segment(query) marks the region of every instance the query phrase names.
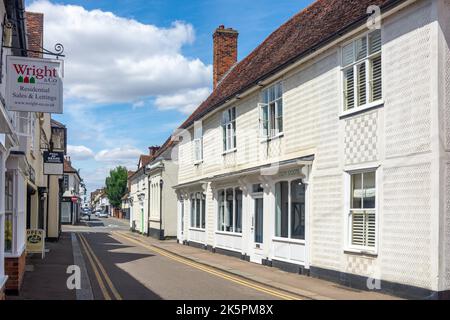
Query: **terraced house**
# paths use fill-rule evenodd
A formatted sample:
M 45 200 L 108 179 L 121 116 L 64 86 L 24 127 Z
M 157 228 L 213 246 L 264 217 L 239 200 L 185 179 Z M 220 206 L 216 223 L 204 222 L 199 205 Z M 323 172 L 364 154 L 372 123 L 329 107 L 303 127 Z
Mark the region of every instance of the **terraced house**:
M 179 141 L 178 208 L 179 241 L 282 269 L 331 280 L 356 288 L 379 290 L 409 297 L 432 298 L 448 297 L 450 286 L 450 208 L 449 204 L 450 168 L 450 0 L 319 0 L 282 25 L 242 61 L 237 62 L 237 31 L 220 26 L 214 34 L 214 91 L 185 122 L 175 138 Z

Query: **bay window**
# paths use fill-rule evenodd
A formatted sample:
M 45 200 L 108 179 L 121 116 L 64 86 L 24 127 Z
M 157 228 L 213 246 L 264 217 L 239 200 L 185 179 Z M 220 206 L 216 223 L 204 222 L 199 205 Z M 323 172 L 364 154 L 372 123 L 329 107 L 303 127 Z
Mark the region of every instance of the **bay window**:
M 281 135 L 283 132 L 283 99 L 282 84 L 278 83 L 266 89 L 262 93 L 262 97 L 263 103 L 259 103 L 260 119 L 260 133 L 262 138 L 272 138 Z
M 13 201 L 14 197 L 13 192 L 13 176 L 10 172 L 6 172 L 5 177 L 5 252 L 11 253 L 13 249 L 13 236 L 14 208 Z
M 242 191 L 238 188 L 227 188 L 229 189 L 219 190 L 218 193 L 218 231 L 241 233 L 242 231 L 242 199 L 243 195 Z
M 382 100 L 382 60 L 381 51 L 382 47 L 381 34 L 381 30 L 376 30 L 368 34 L 355 40 L 342 48 L 343 93 L 344 99 L 344 111 L 346 111 L 366 105 L 375 102 Z
M 352 247 L 374 249 L 376 246 L 376 171 L 369 171 L 366 172 L 351 174 L 351 187 L 349 221 L 349 225 L 350 243 Z
M 196 193 L 191 194 L 191 219 L 190 224 L 191 228 L 205 229 L 206 223 L 205 225 L 206 201 L 206 196 L 204 193 L 198 192 Z
M 300 240 L 305 240 L 305 200 L 306 188 L 301 179 L 289 182 L 285 181 L 278 182 L 275 186 L 275 237 Z
M 224 152 L 232 150 L 236 148 L 236 110 L 234 106 L 225 111 L 222 115 L 222 120 L 223 142 L 223 148 Z

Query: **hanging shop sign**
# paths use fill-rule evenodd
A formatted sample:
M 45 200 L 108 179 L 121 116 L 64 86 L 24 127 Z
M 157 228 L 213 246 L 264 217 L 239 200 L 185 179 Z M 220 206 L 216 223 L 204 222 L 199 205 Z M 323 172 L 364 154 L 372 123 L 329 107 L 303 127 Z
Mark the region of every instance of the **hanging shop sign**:
M 44 258 L 45 254 L 45 234 L 44 230 L 40 229 L 27 229 L 26 234 L 26 249 L 28 253 L 38 253 L 42 254 L 42 258 Z
M 44 175 L 57 175 L 62 176 L 64 172 L 64 153 L 62 152 L 58 152 L 44 151 L 43 153 L 44 171 Z
M 61 60 L 41 59 L 12 56 L 7 56 L 7 96 L 6 100 L 7 108 L 12 111 L 37 112 L 63 114 L 63 63 Z

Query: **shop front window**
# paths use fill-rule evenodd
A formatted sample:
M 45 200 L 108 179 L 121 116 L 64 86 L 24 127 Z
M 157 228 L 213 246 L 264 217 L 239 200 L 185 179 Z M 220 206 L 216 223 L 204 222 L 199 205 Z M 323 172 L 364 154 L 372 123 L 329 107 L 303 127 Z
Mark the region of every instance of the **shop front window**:
M 218 191 L 218 231 L 241 233 L 242 231 L 242 191 L 238 188 L 231 188 L 227 189 Z
M 301 180 L 295 180 L 291 182 L 283 181 L 276 184 L 275 189 L 275 237 L 301 240 L 305 240 L 305 193 L 306 189 Z
M 5 179 L 5 252 L 12 252 L 13 240 L 13 178 L 12 174 L 6 172 Z

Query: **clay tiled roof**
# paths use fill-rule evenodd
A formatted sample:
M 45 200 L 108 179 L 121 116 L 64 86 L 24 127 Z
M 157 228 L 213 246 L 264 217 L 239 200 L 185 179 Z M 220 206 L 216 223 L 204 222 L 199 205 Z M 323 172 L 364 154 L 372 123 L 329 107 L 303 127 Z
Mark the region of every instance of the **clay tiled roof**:
M 180 127 L 187 128 L 204 115 L 231 99 L 294 62 L 318 49 L 322 46 L 338 37 L 345 32 L 361 24 L 365 23 L 368 17 L 367 8 L 372 5 L 379 5 L 382 10 L 400 3 L 405 0 L 318 0 L 297 14 L 271 34 L 268 38 L 243 60 L 236 65 L 220 83 L 208 98 L 193 113 Z
M 78 171 L 72 167 L 71 162 L 66 159 L 64 161 L 64 173 L 78 173 Z

